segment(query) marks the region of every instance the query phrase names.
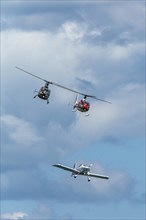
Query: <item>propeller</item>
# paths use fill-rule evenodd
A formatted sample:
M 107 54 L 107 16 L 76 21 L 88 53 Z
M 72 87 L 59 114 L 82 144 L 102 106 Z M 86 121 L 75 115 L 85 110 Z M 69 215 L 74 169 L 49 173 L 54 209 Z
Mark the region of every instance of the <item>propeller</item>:
M 77 169 L 76 168 L 77 163 L 74 163 L 73 168 L 73 169 Z M 71 178 L 74 174 L 72 171 Z
M 34 77 L 46 82 L 46 83 L 51 84 L 56 86 L 67 90 L 73 92 L 77 94 L 79 94 L 83 96 L 84 96 L 85 100 L 87 97 L 95 99 L 99 101 L 102 101 L 107 103 L 112 104 L 112 103 L 106 100 L 100 99 L 95 96 L 91 95 L 90 95 L 83 93 L 77 91 L 61 85 L 50 81 L 48 81 L 38 76 L 23 69 L 19 67 L 16 66 L 14 67 L 28 74 L 33 76 Z
M 95 164 L 91 163 L 93 164 L 89 164 L 89 167 L 91 167 Z
M 75 162 L 73 168 L 76 169 L 77 162 L 76 164 Z

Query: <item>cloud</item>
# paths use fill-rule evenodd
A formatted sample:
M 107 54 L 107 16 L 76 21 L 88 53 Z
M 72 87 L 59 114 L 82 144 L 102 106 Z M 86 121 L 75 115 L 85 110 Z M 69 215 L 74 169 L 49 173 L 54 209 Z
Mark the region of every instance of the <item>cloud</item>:
M 74 41 L 82 40 L 82 39 L 84 36 L 86 32 L 86 28 L 85 24 L 80 24 L 73 22 L 67 22 L 63 24 L 62 29 L 63 33 L 66 35 L 69 40 Z
M 35 144 L 35 143 L 40 141 L 44 139 L 35 133 L 37 133 L 35 128 L 30 124 L 32 123 L 26 122 L 26 121 L 22 119 L 18 119 L 17 117 L 10 115 L 3 115 L 1 118 L 2 125 L 5 126 L 6 130 L 10 131 L 9 132 L 9 138 L 13 140 L 14 141 L 18 144 L 29 145 Z
M 82 138 L 84 142 L 90 144 L 94 141 L 103 139 L 109 136 L 117 139 L 126 138 L 136 138 L 144 137 L 145 127 L 144 123 L 145 107 L 144 96 L 145 98 L 144 91 L 144 87 L 138 84 L 127 84 L 118 89 L 114 93 L 111 97 L 112 105 L 107 104 L 103 103 L 99 103 L 96 101 L 91 103 L 90 116 L 86 119 L 84 115 L 77 114 L 77 120 L 73 123 L 71 132 L 77 138 L 75 139 Z M 135 103 L 137 103 L 137 108 L 135 104 Z
M 52 207 L 51 202 L 48 202 L 42 201 L 40 202 L 39 202 L 37 206 L 32 212 L 32 214 L 28 217 L 31 219 L 52 219 L 56 218 L 57 220 L 57 217 L 56 210 Z
M 63 29 L 63 25 L 70 25 L 70 23 L 65 23 L 55 32 L 43 32 L 33 31 L 31 32 L 11 30 L 2 32 L 2 93 L 3 123 L 10 141 L 16 144 L 15 149 L 21 155 L 19 144 L 23 145 L 24 162 L 27 154 L 25 144 L 31 146 L 30 162 L 37 158 L 41 164 L 43 156 L 43 150 L 45 153 L 44 160 L 55 158 L 59 159 L 64 156 L 70 154 L 73 150 L 87 146 L 96 140 L 103 139 L 108 136 L 121 138 L 122 137 L 143 137 L 144 125 L 143 121 L 144 115 L 144 83 L 143 85 L 144 68 L 139 75 L 135 70 L 139 64 L 137 60 L 144 57 L 143 42 L 132 43 L 123 46 L 109 43 L 106 45 L 93 45 L 86 42 L 82 39 L 83 35 L 87 34 L 83 23 L 71 22 L 71 28 L 72 35 L 78 34 L 79 28 L 83 26 L 84 34 L 80 36 L 80 41 L 74 42 L 70 38 L 66 39 L 67 30 Z M 48 105 L 40 99 L 33 100 L 33 92 L 35 88 L 40 88 L 43 83 L 24 74 L 18 71 L 13 67 L 17 64 L 29 71 L 41 77 L 80 91 L 83 89 L 89 93 L 101 98 L 111 101 L 112 105 L 90 100 L 91 104 L 90 117 L 86 118 L 80 113 L 74 114 L 66 105 L 74 100 L 74 94 L 60 89 L 56 87 L 51 87 L 51 91 L 50 104 Z M 8 143 L 6 148 L 8 157 L 8 151 L 14 156 L 13 150 L 9 147 L 13 143 Z M 123 69 L 123 64 L 128 66 Z M 56 139 L 56 134 L 60 134 L 57 138 Z
M 80 176 L 76 179 L 70 177 L 70 173 L 62 171 L 61 170 L 57 172 L 56 177 L 53 174 L 55 168 L 50 166 L 46 169 L 40 167 L 34 170 L 20 171 L 10 171 L 2 175 L 1 180 L 2 185 L 1 186 L 2 191 L 1 195 L 3 200 L 37 200 L 35 199 L 52 201 L 63 202 L 64 204 L 69 202 L 84 203 L 88 202 L 89 203 L 106 203 L 126 201 L 130 202 L 137 199 L 137 195 L 133 197 L 135 186 L 134 179 L 130 175 L 123 171 L 118 170 L 116 171 L 105 168 L 100 164 L 94 164 L 95 168 L 91 171 L 93 172 L 105 175 L 109 175 L 110 179 L 108 180 L 103 180 L 92 178 L 90 184 L 86 179 L 86 177 Z
M 5 220 L 9 220 L 7 219 L 12 220 L 25 219 L 25 217 L 29 216 L 25 213 L 21 212 L 15 212 L 13 213 L 6 213 L 1 215 L 1 219 Z
M 34 217 L 47 216 L 55 216 L 60 217 L 58 209 L 53 210 L 46 204 L 52 201 L 56 204 L 65 204 L 66 208 L 71 202 L 75 208 L 86 203 L 91 204 L 109 204 L 125 202 L 132 204 L 136 202 L 143 204 L 143 197 L 136 181 L 137 177 L 135 173 L 130 170 L 130 166 L 126 169 L 123 164 L 118 161 L 109 168 L 99 164 L 95 165 L 95 172 L 110 175 L 109 181 L 94 179 L 88 184 L 85 178 L 80 176 L 75 180 L 71 178 L 69 173 L 54 169 L 51 164 L 60 162 L 67 163 L 76 157 L 76 153 L 80 152 L 79 158 L 87 154 L 86 150 L 89 146 L 91 151 L 91 161 L 93 153 L 98 155 L 98 145 L 101 139 L 103 144 L 110 140 L 117 148 L 117 142 L 128 141 L 132 139 L 144 139 L 145 95 L 145 89 L 144 80 L 145 76 L 144 35 L 144 14 L 143 3 L 110 3 L 102 2 L 94 4 L 76 4 L 56 7 L 53 3 L 40 4 L 39 2 L 29 3 L 16 2 L 3 5 L 2 21 L 4 26 L 1 35 L 1 50 L 2 86 L 1 90 L 2 104 L 2 149 L 1 153 L 2 169 L 2 200 L 26 201 L 26 199 L 40 202 L 39 208 L 32 213 Z M 49 106 L 39 98 L 33 99 L 33 93 L 35 89 L 39 89 L 44 83 L 15 69 L 15 64 L 43 78 L 80 91 L 95 95 L 99 98 L 106 99 L 112 102 L 112 105 L 88 99 L 91 105 L 89 118 L 78 112 L 74 114 L 67 105 L 74 101 L 75 94 L 50 85 L 51 93 Z M 97 145 L 97 149 L 92 153 L 92 144 Z M 72 216 L 69 211 L 65 216 Z M 115 156 L 111 154 L 110 161 Z M 123 167 L 121 170 L 114 167 Z M 141 151 L 141 146 L 136 150 Z M 141 173 L 141 168 L 137 168 Z M 109 160 L 105 161 L 108 165 Z
M 144 6 L 144 2 L 135 2 L 132 5 L 131 2 L 118 2 L 110 3 L 104 2 L 84 3 L 84 8 L 82 3 L 78 2 L 67 3 L 59 2 L 56 4 L 52 2 L 43 2 L 43 4 L 39 2 L 28 2 L 26 3 L 22 1 L 18 2 L 19 1 L 7 4 L 4 2 L 2 2 L 2 25 L 3 29 L 12 29 L 16 28 L 18 29 L 30 31 L 34 30 L 49 31 L 55 31 L 63 25 L 61 24 L 71 24 L 75 27 L 74 25 L 79 23 L 84 25 L 85 29 L 80 25 L 81 30 L 88 30 L 86 34 L 91 38 L 90 42 L 93 41 L 97 43 L 97 44 L 101 43 L 114 42 L 124 44 L 132 40 L 136 42 L 138 38 L 144 37 Z M 78 33 L 81 33 L 76 25 L 76 31 L 78 29 Z M 77 36 L 74 31 L 72 35 Z
M 31 31 L 32 29 L 35 30 L 56 30 L 62 23 L 66 21 L 66 18 L 70 19 L 74 19 L 75 16 L 77 18 L 76 19 L 80 17 L 76 10 L 78 6 L 72 2 L 72 4 L 65 2 L 67 3 L 61 2 L 60 4 L 58 1 L 56 5 L 56 3 L 47 1 L 42 3 L 42 2 L 31 2 L 17 1 L 13 1 L 13 3 L 9 2 L 9 3 L 2 2 L 2 28 L 5 29 L 12 29 L 16 27 L 17 29 L 21 29 Z
M 119 88 L 113 96 L 112 105 L 110 105 L 103 103 L 92 102 L 91 105 L 90 116 L 86 117 L 80 113 L 74 114 L 74 119 L 72 119 L 69 124 L 64 123 L 64 119 L 57 116 L 55 111 L 52 118 L 48 116 L 48 121 L 43 122 L 44 114 L 42 114 L 41 113 L 40 121 L 36 122 L 30 122 L 26 119 L 19 118 L 13 115 L 2 115 L 3 135 L 2 141 L 4 147 L 2 153 L 2 169 L 3 171 L 19 169 L 29 169 L 33 170 L 35 167 L 39 167 L 42 164 L 52 163 L 59 161 L 68 156 L 77 149 L 81 149 L 85 150 L 87 146 L 91 145 L 95 142 L 101 140 L 107 142 L 107 137 L 111 137 L 113 139 L 121 140 L 121 138 L 142 138 L 144 135 L 144 89 L 140 84 L 129 83 Z M 48 106 L 46 106 L 45 114 L 48 114 Z M 73 113 L 67 110 L 66 115 L 73 114 Z M 137 106 L 134 105 L 136 101 Z M 65 119 L 69 120 L 71 119 L 67 118 Z M 54 120 L 58 117 L 56 121 Z M 42 106 L 43 110 L 44 106 Z
M 5 75 L 3 76 L 2 92 L 9 94 L 3 102 L 7 101 L 12 102 L 12 97 L 17 108 L 17 103 L 15 103 L 18 98 L 20 103 L 21 100 L 27 101 L 26 97 L 31 98 L 33 97 L 33 92 L 38 84 L 38 88 L 43 84 L 37 80 L 22 73 L 15 69 L 14 66 L 17 65 L 44 78 L 78 90 L 82 90 L 83 85 L 79 84 L 77 79 L 87 80 L 88 84 L 84 84 L 84 90 L 88 90 L 88 93 L 93 93 L 102 98 L 110 97 L 111 92 L 118 88 L 119 84 L 123 83 L 136 82 L 143 83 L 144 79 L 144 43 L 142 42 L 133 43 L 121 46 L 117 44 L 99 45 L 86 44 L 85 41 L 81 41 L 76 44 L 66 38 L 66 33 L 59 30 L 57 33 L 43 32 L 33 32 L 29 33 L 25 32 L 7 31 L 2 33 L 2 51 L 6 51 L 2 57 L 2 68 Z M 73 94 L 56 88 L 51 87 L 53 92 L 51 95 L 55 94 L 56 103 L 60 100 L 70 100 Z M 5 66 L 5 62 L 9 59 L 10 61 L 10 66 Z M 8 85 L 11 79 L 11 84 L 15 84 L 17 81 L 17 87 Z M 137 69 L 140 65 L 140 74 L 137 74 Z M 42 62 L 38 65 L 40 58 L 45 62 Z M 94 85 L 94 89 L 89 87 L 89 85 Z M 21 96 L 15 96 L 20 92 L 21 90 Z M 22 89 L 22 81 L 25 86 Z M 19 48 L 17 45 L 17 41 L 19 41 Z M 31 53 L 31 58 L 27 56 Z M 127 68 L 122 68 L 124 64 Z M 16 56 L 12 56 L 15 52 Z M 61 96 L 59 93 L 60 90 Z M 79 86 L 79 88 L 75 87 Z M 9 88 L 9 90 L 5 89 Z

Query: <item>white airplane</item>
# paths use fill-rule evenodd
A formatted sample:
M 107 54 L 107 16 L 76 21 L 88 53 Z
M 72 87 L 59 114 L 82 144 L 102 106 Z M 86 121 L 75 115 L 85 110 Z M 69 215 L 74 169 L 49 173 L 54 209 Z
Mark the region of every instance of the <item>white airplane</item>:
M 93 177 L 105 179 L 109 179 L 109 176 L 102 175 L 98 174 L 90 173 L 90 169 L 92 165 L 91 163 L 89 166 L 85 165 L 82 164 L 77 167 L 79 168 L 76 168 L 76 165 L 78 164 L 75 163 L 73 168 L 60 164 L 54 164 L 53 166 L 66 170 L 72 172 L 71 176 L 74 176 L 75 179 L 78 175 L 82 175 L 87 176 L 88 180 L 88 182 L 92 179 L 89 177 Z

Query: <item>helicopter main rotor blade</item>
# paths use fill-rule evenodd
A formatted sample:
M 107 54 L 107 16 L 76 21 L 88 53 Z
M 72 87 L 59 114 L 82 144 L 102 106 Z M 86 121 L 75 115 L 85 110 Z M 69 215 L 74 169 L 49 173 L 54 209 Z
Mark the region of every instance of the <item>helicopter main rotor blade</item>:
M 106 100 L 100 99 L 94 96 L 95 97 L 87 96 L 93 98 L 99 101 L 105 102 L 111 104 L 112 104 L 112 103 Z
M 46 82 L 50 83 L 50 82 L 40 77 L 36 76 L 36 75 L 29 72 L 19 67 L 16 66 L 14 67 L 28 74 L 33 76 L 34 77 Z
M 57 86 L 64 89 L 68 90 L 77 94 L 83 95 L 85 97 L 93 98 L 94 99 L 105 102 L 111 104 L 112 104 L 112 103 L 106 100 L 100 99 L 95 96 L 91 95 L 90 95 L 83 93 L 80 92 L 69 88 L 58 84 L 53 82 L 50 82 L 50 84 Z
M 70 91 L 84 96 L 88 96 L 85 94 L 77 91 L 69 88 L 53 82 L 51 82 L 40 77 L 38 77 L 38 76 L 23 69 L 19 67 L 16 66 L 14 67 L 28 74 L 33 76 L 34 77 L 46 82 L 48 82 L 48 83 L 56 86 Z M 93 96 L 89 96 L 90 97 L 91 97 Z
M 85 94 L 75 90 L 69 88 L 58 84 L 53 82 L 51 82 L 51 84 L 59 87 L 70 91 L 75 93 L 78 94 L 85 96 L 89 96 Z
M 19 67 L 16 66 L 14 67 L 28 74 L 33 76 L 34 77 L 39 79 L 48 83 L 56 86 L 67 90 L 75 93 L 78 94 L 82 95 L 82 96 L 91 98 L 101 101 L 111 104 L 113 104 L 111 102 L 101 99 L 97 98 L 96 96 L 90 95 L 83 93 L 80 92 L 69 88 L 53 82 L 46 80 L 38 76 L 23 69 Z

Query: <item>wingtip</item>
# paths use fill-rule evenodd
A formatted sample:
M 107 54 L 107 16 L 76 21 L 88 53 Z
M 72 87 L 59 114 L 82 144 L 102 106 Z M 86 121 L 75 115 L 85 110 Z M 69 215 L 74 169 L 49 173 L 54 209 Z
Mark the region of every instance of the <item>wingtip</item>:
M 57 166 L 57 164 L 53 164 L 52 166 Z
M 54 164 L 51 166 L 53 166 L 57 167 L 61 165 L 62 164 Z

